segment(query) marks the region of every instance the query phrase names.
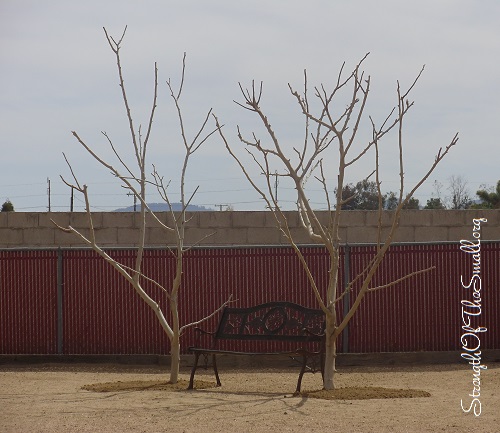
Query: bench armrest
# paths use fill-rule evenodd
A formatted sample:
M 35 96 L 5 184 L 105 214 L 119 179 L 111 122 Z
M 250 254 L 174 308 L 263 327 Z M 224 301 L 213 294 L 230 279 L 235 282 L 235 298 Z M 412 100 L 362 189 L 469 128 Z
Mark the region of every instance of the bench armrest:
M 201 328 L 197 327 L 194 328 L 195 332 L 202 334 L 209 335 L 215 335 L 215 332 L 207 331 Z
M 304 333 L 314 337 L 321 337 L 321 338 L 325 336 L 325 331 L 322 331 L 322 332 L 318 334 L 318 333 L 311 332 L 309 329 L 305 328 L 303 328 L 303 331 Z
M 207 331 L 202 328 L 196 327 L 194 327 L 195 335 L 195 341 L 194 346 L 196 347 L 200 347 L 202 346 L 201 342 L 205 342 L 204 347 L 208 342 L 207 338 L 210 337 L 212 338 L 208 339 L 212 342 L 210 344 L 209 342 L 209 347 L 214 345 L 215 336 L 216 332 L 208 331 Z

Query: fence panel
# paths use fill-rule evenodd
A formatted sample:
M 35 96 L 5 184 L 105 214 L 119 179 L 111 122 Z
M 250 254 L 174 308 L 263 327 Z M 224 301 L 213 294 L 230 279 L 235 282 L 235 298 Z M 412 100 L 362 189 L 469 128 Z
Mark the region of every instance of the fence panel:
M 460 276 L 464 275 L 464 281 L 469 281 L 472 272 L 471 257 L 460 250 L 457 244 L 409 245 L 392 246 L 373 281 L 371 286 L 376 287 L 397 279 L 412 272 L 434 266 L 433 270 L 410 278 L 394 286 L 370 293 L 365 298 L 349 325 L 349 351 L 353 353 L 405 351 L 435 351 L 462 350 L 460 339 L 462 332 L 462 299 L 471 299 L 471 292 L 461 287 Z M 486 285 L 481 292 L 484 296 L 481 316 L 477 318 L 477 326 L 486 326 L 490 331 L 481 336 L 481 343 L 484 348 L 495 349 L 500 348 L 499 322 L 498 309 L 500 305 L 498 268 L 500 248 L 499 243 L 489 243 L 482 246 L 483 280 Z M 351 278 L 360 273 L 374 253 L 374 246 L 353 247 L 351 258 Z
M 57 354 L 57 251 L 41 251 L 15 250 L 13 251 L 0 251 L 0 353 L 7 354 Z
M 168 354 L 167 340 L 153 312 L 140 298 L 123 276 L 94 252 L 89 250 L 65 250 L 64 269 L 64 344 L 64 354 Z M 153 278 L 158 278 L 159 282 L 168 278 L 170 269 L 164 258 L 165 254 L 157 254 L 153 251 L 148 251 L 145 260 L 145 272 L 151 272 Z M 108 253 L 125 266 L 133 267 L 136 254 L 136 250 L 115 250 Z M 166 301 L 165 296 L 159 289 L 145 285 L 152 297 L 165 307 Z

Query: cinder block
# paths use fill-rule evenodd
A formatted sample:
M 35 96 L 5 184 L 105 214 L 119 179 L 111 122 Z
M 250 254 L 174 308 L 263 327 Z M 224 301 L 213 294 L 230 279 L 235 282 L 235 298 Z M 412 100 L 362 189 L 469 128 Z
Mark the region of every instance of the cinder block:
M 440 226 L 432 226 L 428 227 L 414 227 L 414 242 L 429 242 L 448 241 L 449 233 L 448 227 Z
M 473 221 L 475 219 L 486 218 L 488 222 L 481 223 L 481 227 L 493 227 L 498 226 L 500 222 L 499 218 L 500 216 L 500 212 L 497 210 L 484 210 L 478 209 L 476 210 L 470 210 L 462 211 L 465 216 L 465 225 L 470 226 L 472 231 Z
M 116 231 L 117 240 L 116 241 L 116 246 L 134 246 L 134 247 L 139 245 L 139 241 L 140 231 L 138 228 L 129 228 L 123 227 L 121 228 L 117 228 Z M 104 228 L 100 230 L 105 230 Z
M 171 227 L 173 226 L 173 218 L 171 212 L 157 212 L 153 215 L 149 212 L 145 214 L 146 227 L 157 228 L 161 228 L 161 223 Z M 134 216 L 134 221 L 135 227 L 139 228 L 142 224 L 140 213 L 136 213 Z
M 55 241 L 55 230 L 51 229 L 43 228 L 44 229 L 36 228 L 26 228 L 22 230 L 23 236 L 23 246 L 53 246 Z
M 209 211 L 205 212 L 198 212 L 199 228 L 220 228 L 222 227 L 227 228 L 232 227 L 232 216 L 233 212 L 229 211 L 215 212 L 217 211 Z
M 250 245 L 255 245 L 282 244 L 282 236 L 280 231 L 276 228 L 263 228 L 259 229 L 255 228 L 248 228 L 247 233 L 246 242 Z
M 257 211 L 253 212 L 231 212 L 232 220 L 232 227 L 237 228 L 260 227 L 264 227 L 266 220 L 266 213 L 261 211 Z
M 466 225 L 459 227 L 450 227 L 448 230 L 448 241 L 460 243 L 460 240 L 474 240 L 472 233 L 472 222 L 470 225 Z
M 59 247 L 79 247 L 88 246 L 81 239 L 80 237 L 73 233 L 67 233 L 63 231 L 56 228 L 54 231 L 54 245 L 52 246 Z M 88 237 L 88 230 L 85 230 L 83 234 Z
M 201 215 L 205 212 L 186 212 L 186 227 L 200 227 L 200 219 Z M 175 213 L 176 217 L 177 219 L 178 217 L 179 213 Z M 173 218 L 171 212 L 169 218 Z
M 351 243 L 369 243 L 376 242 L 377 238 L 377 228 L 373 226 L 369 227 L 347 227 L 346 242 Z
M 466 217 L 467 211 L 459 210 L 432 210 L 432 226 L 440 226 L 457 227 L 462 226 L 466 224 Z
M 81 229 L 88 228 L 89 224 L 88 217 L 86 212 L 74 212 L 70 214 L 70 225 L 76 229 Z M 98 213 L 91 213 L 92 221 L 94 228 L 98 228 L 102 227 L 102 213 L 96 212 Z
M 216 246 L 223 245 L 245 245 L 247 242 L 247 229 L 236 229 L 238 230 L 227 228 L 221 228 L 216 230 L 211 230 L 212 233 L 209 237 L 204 239 L 202 245 L 212 245 Z
M 180 212 L 162 212 L 158 213 L 157 211 L 156 215 L 157 219 L 150 214 L 146 214 L 146 225 L 149 227 L 162 227 L 158 221 L 171 228 L 175 228 L 175 224 L 181 224 L 181 216 Z M 199 215 L 204 212 L 186 212 L 185 217 L 186 223 L 186 227 L 199 227 Z M 138 224 L 139 227 L 139 221 Z
M 24 247 L 23 236 L 23 229 L 0 228 L 0 247 L 5 248 Z
M 393 235 L 392 242 L 415 242 L 415 227 L 398 227 Z M 381 231 L 381 242 L 384 243 L 390 231 L 390 227 L 383 227 Z M 376 237 L 374 241 L 377 241 Z
M 14 228 L 35 228 L 39 226 L 39 213 L 19 212 L 9 212 L 8 221 L 9 227 Z
M 39 214 L 38 227 L 43 228 L 47 228 L 54 229 L 58 230 L 55 224 L 63 227 L 67 227 L 70 223 L 70 214 L 66 212 L 53 212 L 49 213 L 43 213 Z
M 0 212 L 0 228 L 8 228 L 9 226 L 8 219 L 8 215 L 12 212 Z
M 363 226 L 367 225 L 366 218 L 368 211 L 363 211 L 357 210 L 359 211 L 341 211 L 340 216 L 340 227 L 355 226 Z
M 96 228 L 95 233 L 96 243 L 101 246 L 119 246 L 118 241 L 118 229 L 110 227 L 111 228 Z
M 432 225 L 432 211 L 426 210 L 402 210 L 400 220 L 400 226 L 425 227 Z
M 124 228 L 122 227 L 131 228 L 135 228 L 135 218 L 136 214 L 140 215 L 140 213 L 128 212 L 112 212 L 110 213 L 102 213 L 102 227 L 108 227 Z
M 306 230 L 302 228 L 294 228 L 296 229 L 291 229 L 292 238 L 294 242 L 294 243 L 303 245 L 314 244 L 321 244 L 321 241 L 319 241 L 312 239 Z M 281 244 L 288 244 L 289 242 L 285 236 L 281 234 Z
M 367 227 L 365 232 L 361 230 L 357 232 L 357 236 L 353 238 L 352 232 L 357 228 L 347 228 L 348 234 L 349 244 L 368 243 L 376 244 L 379 240 L 378 229 L 377 227 Z M 399 228 L 393 235 L 391 242 L 409 242 L 413 241 L 414 234 L 412 228 L 407 231 L 400 232 Z M 389 227 L 383 227 L 380 231 L 380 242 L 384 243 L 389 235 L 390 229 Z
M 339 237 L 340 241 L 342 244 L 347 243 L 347 227 L 340 227 L 339 230 Z
M 401 226 L 396 229 L 393 240 L 395 242 L 414 242 L 415 240 L 415 227 L 409 226 L 411 227 L 401 227 Z M 390 230 L 389 228 L 386 230 Z
M 329 225 L 330 221 L 330 218 L 333 218 L 333 212 L 323 211 L 318 211 L 316 212 L 315 213 L 316 217 L 320 224 L 325 227 Z M 299 218 L 296 219 L 298 220 L 297 227 L 303 228 Z
M 368 227 L 379 227 L 379 211 L 363 211 L 365 214 L 365 225 Z M 387 227 L 391 226 L 394 216 L 394 211 L 382 211 L 380 217 L 381 227 Z
M 486 240 L 495 240 L 499 239 L 500 229 L 499 220 L 500 212 L 496 210 L 479 210 L 469 210 L 461 211 L 465 220 L 463 227 L 461 226 L 453 227 L 450 231 L 450 236 L 454 237 L 450 240 L 454 241 L 457 236 L 460 236 L 460 239 L 468 239 L 472 241 L 475 222 L 474 220 L 484 218 L 488 221 L 484 222 L 476 223 L 480 230 L 481 239 Z
M 217 230 L 210 228 L 203 228 L 193 227 L 191 228 L 187 228 L 185 234 L 185 246 L 198 245 L 221 245 L 225 244 L 217 242 L 217 236 L 223 236 L 218 234 L 219 230 Z M 229 242 L 230 240 L 230 236 L 227 236 L 225 239 Z
M 320 224 L 324 225 L 328 225 L 329 222 L 330 212 L 326 211 L 316 211 L 315 213 L 316 217 L 320 223 Z
M 106 212 L 93 212 L 91 213 L 93 225 L 95 229 L 101 228 L 105 228 L 107 227 L 103 224 L 103 220 L 105 213 Z
M 488 241 L 499 241 L 500 239 L 500 227 L 498 226 L 490 227 L 492 226 L 486 226 L 481 229 L 481 240 Z
M 175 240 L 174 233 L 158 227 L 146 227 L 145 246 L 160 246 L 175 245 Z
M 488 210 L 487 212 L 481 211 L 483 212 L 477 212 L 476 214 L 478 218 L 482 217 L 486 217 L 488 221 L 485 225 L 488 227 L 499 227 L 500 225 L 500 211 L 498 210 Z
M 282 213 L 283 214 L 290 228 L 295 227 L 300 227 L 300 222 L 299 217 L 297 211 L 287 211 Z M 275 217 L 272 212 L 268 211 L 264 212 L 264 226 L 262 227 L 269 228 L 277 228 L 277 222 Z

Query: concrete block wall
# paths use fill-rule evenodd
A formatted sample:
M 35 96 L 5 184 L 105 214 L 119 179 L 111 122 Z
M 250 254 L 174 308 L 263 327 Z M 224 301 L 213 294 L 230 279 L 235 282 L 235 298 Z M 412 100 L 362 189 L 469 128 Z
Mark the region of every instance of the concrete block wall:
M 190 245 L 194 244 L 219 246 L 232 245 L 272 245 L 287 244 L 286 240 L 277 228 L 272 213 L 263 211 L 232 212 L 228 211 L 218 212 L 192 212 L 186 234 L 186 243 Z M 472 239 L 473 218 L 487 218 L 488 222 L 482 225 L 481 240 L 500 240 L 500 210 L 407 210 L 402 215 L 394 242 L 434 242 L 445 241 L 458 242 L 462 239 Z M 36 213 L 2 212 L 0 216 L 0 248 L 82 247 L 86 245 L 78 236 L 66 233 L 57 228 L 51 220 L 62 226 L 70 225 L 87 236 L 89 232 L 86 213 Z M 93 224 L 99 245 L 106 247 L 133 247 L 137 245 L 140 223 L 140 213 L 93 213 Z M 368 243 L 375 242 L 377 238 L 378 215 L 377 211 L 344 211 L 341 217 L 340 235 L 343 242 L 354 243 Z M 151 215 L 147 215 L 146 244 L 150 246 L 162 246 L 175 244 L 173 234 L 165 229 Z M 300 226 L 300 222 L 296 212 L 286 212 L 285 215 L 297 242 L 310 244 L 311 240 Z M 381 219 L 384 234 L 388 231 L 391 220 L 391 212 L 384 212 Z M 157 217 L 163 223 L 168 225 L 171 217 L 169 213 L 158 213 Z M 328 214 L 324 212 L 319 215 L 322 222 L 327 222 Z

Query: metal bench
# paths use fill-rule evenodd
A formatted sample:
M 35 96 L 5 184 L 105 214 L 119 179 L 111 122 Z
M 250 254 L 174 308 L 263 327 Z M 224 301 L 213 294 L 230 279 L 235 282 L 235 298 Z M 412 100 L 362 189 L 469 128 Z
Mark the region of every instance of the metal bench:
M 200 328 L 195 328 L 197 335 L 195 346 L 188 349 L 195 355 L 188 389 L 192 389 L 195 374 L 198 367 L 199 357 L 203 356 L 205 361 L 204 368 L 208 368 L 210 356 L 218 387 L 221 386 L 216 359 L 217 355 L 287 355 L 293 358 L 301 358 L 301 367 L 295 392 L 300 392 L 303 374 L 307 371 L 313 372 L 320 371 L 323 375 L 324 357 L 324 338 L 325 316 L 322 310 L 308 308 L 289 302 L 271 302 L 247 308 L 240 308 L 224 307 L 217 328 L 214 332 L 208 332 Z M 235 340 L 245 342 L 278 342 L 280 349 L 275 351 L 264 350 L 248 351 L 237 351 L 227 347 L 227 343 Z M 251 343 L 244 346 L 259 348 L 263 343 Z M 203 346 L 199 341 L 204 338 L 209 340 Z

